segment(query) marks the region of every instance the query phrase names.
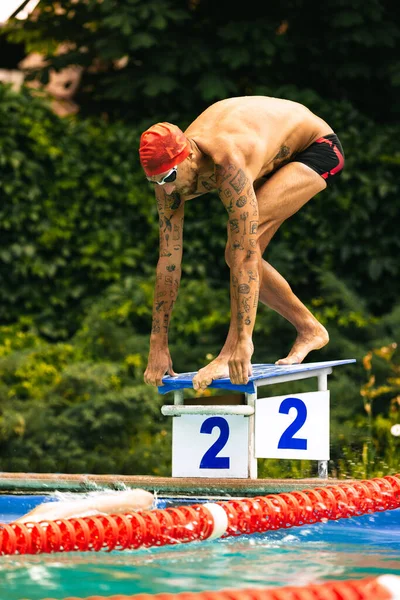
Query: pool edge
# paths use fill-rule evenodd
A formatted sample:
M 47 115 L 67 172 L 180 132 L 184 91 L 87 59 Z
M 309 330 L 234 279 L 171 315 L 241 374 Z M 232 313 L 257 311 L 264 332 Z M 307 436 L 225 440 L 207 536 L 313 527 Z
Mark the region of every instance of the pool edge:
M 238 496 L 255 495 L 259 494 L 288 492 L 293 490 L 327 486 L 342 482 L 350 483 L 356 481 L 352 479 L 341 480 L 332 478 L 276 479 L 244 479 L 222 478 L 186 478 L 160 477 L 144 475 L 112 475 L 45 473 L 23 473 L 1 472 L 0 477 L 0 493 L 13 492 L 43 492 L 66 491 L 82 492 L 98 489 L 111 489 L 140 488 L 160 494 L 174 495 L 183 493 L 187 495 Z

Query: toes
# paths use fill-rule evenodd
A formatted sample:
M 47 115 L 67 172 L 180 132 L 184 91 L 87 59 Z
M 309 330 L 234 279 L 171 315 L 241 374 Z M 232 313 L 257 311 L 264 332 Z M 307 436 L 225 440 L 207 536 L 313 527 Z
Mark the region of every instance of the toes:
M 205 380 L 199 381 L 192 380 L 193 387 L 196 391 L 203 390 L 204 390 L 212 383 L 212 379 L 210 378 Z
M 302 362 L 301 361 L 298 357 L 294 356 L 290 357 L 289 357 L 282 359 L 280 359 L 274 363 L 277 365 L 286 365 L 299 364 Z

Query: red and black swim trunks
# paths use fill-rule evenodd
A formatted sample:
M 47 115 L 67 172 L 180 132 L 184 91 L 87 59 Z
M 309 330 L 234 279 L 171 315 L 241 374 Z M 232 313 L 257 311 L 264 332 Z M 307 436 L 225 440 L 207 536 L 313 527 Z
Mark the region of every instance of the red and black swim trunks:
M 344 166 L 345 161 L 343 149 L 339 140 L 336 134 L 329 134 L 318 139 L 303 151 L 293 157 L 291 162 L 302 162 L 316 172 L 322 177 L 327 180 L 340 173 Z

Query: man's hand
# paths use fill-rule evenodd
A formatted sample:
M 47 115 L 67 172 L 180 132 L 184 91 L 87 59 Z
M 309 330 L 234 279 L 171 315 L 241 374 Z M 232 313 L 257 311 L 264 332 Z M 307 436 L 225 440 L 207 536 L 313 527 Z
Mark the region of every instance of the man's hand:
M 147 368 L 144 374 L 144 382 L 149 385 L 156 386 L 161 386 L 163 376 L 167 373 L 168 375 L 175 376 L 176 374 L 173 370 L 171 357 L 168 348 L 161 348 L 163 349 L 152 350 L 150 351 Z
M 251 339 L 243 341 L 238 341 L 234 351 L 231 356 L 228 363 L 229 367 L 229 376 L 232 384 L 247 384 L 250 375 L 252 375 L 251 358 L 254 351 L 254 347 Z

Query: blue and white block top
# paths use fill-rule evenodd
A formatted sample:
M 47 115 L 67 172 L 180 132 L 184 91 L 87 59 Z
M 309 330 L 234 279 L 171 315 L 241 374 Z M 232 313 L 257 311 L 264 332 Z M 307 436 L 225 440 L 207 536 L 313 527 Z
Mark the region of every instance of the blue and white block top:
M 252 365 L 253 374 L 250 376 L 247 384 L 239 385 L 232 384 L 229 378 L 214 380 L 208 387 L 248 393 L 254 393 L 258 382 L 262 380 L 280 377 L 310 371 L 315 371 L 337 366 L 356 362 L 356 359 L 344 359 L 346 360 L 329 361 L 288 365 L 264 364 L 256 364 Z M 159 393 L 164 394 L 173 391 L 188 388 L 193 388 L 192 381 L 197 372 L 181 373 L 176 376 L 164 376 L 162 380 L 164 385 L 158 387 Z

